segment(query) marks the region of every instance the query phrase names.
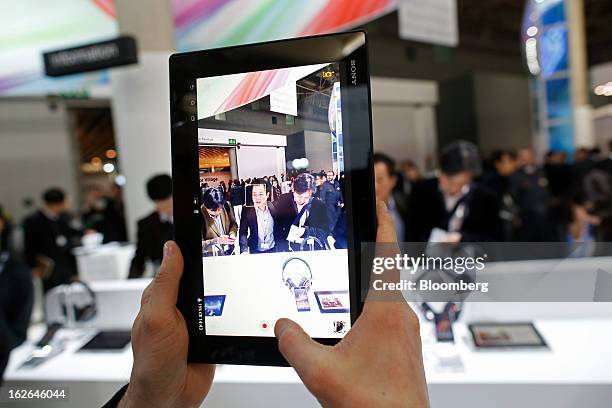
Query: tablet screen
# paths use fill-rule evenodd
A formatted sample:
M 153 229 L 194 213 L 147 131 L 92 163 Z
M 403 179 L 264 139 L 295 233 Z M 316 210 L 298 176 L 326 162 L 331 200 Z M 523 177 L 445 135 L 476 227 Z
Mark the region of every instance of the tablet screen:
M 199 174 L 201 201 L 202 258 L 204 327 L 206 335 L 272 337 L 276 319 L 287 317 L 299 323 L 313 338 L 341 338 L 350 327 L 349 282 L 346 217 L 344 202 L 344 158 L 341 105 L 343 85 L 340 80 L 340 62 L 325 63 L 196 79 Z

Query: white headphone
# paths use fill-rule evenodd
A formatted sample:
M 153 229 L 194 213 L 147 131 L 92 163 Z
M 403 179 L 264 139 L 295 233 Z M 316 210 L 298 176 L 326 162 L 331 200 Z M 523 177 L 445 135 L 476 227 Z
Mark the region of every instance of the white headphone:
M 297 257 L 292 257 L 285 261 L 282 268 L 282 282 L 291 290 L 298 288 L 309 289 L 312 283 L 312 275 L 311 268 L 305 260 Z M 294 282 L 300 282 L 296 285 Z

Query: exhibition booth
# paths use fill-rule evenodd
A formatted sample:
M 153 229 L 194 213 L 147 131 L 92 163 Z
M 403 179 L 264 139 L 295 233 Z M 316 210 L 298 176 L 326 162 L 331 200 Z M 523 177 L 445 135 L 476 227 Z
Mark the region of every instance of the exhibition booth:
M 419 311 L 425 368 L 432 406 L 460 406 L 489 407 L 493 401 L 499 407 L 534 406 L 574 407 L 578 406 L 605 407 L 612 398 L 612 373 L 608 368 L 612 363 L 612 358 L 607 351 L 612 340 L 612 307 L 610 303 L 530 302 L 526 303 L 472 302 L 468 299 L 463 304 L 461 317 L 453 325 L 455 343 L 437 342 L 434 325 Z M 46 354 L 35 345 L 45 332 L 45 324 L 31 326 L 28 341 L 13 351 L 5 377 L 6 384 L 17 387 L 25 385 L 51 387 L 55 385 L 68 388 L 69 398 L 64 401 L 40 406 L 80 407 L 101 405 L 129 380 L 132 363 L 132 349 L 128 344 L 115 350 L 81 350 L 100 331 L 128 331 L 139 309 L 139 299 L 149 279 L 131 280 L 95 280 L 88 283 L 97 297 L 95 318 L 88 322 L 59 330 L 51 344 L 52 349 Z M 291 368 L 240 366 L 218 366 L 213 387 L 204 405 L 208 407 L 279 406 L 312 407 L 317 403 Z M 468 325 L 482 322 L 493 323 L 519 323 L 532 322 L 547 346 L 484 349 L 476 347 Z M 507 262 L 492 266 L 499 272 L 512 270 L 529 271 L 548 270 L 556 260 Z M 584 268 L 611 263 L 612 259 L 600 258 L 592 265 L 576 262 L 567 264 L 567 271 L 580 275 Z M 591 275 L 571 283 L 574 290 L 586 292 L 594 290 L 595 280 Z M 237 277 L 234 281 L 248 287 L 248 270 L 232 272 L 246 275 Z M 237 292 L 229 294 L 226 301 L 229 308 L 231 296 L 241 296 L 239 284 Z M 258 308 L 266 310 L 263 298 Z M 418 303 L 413 305 L 416 311 L 420 310 Z

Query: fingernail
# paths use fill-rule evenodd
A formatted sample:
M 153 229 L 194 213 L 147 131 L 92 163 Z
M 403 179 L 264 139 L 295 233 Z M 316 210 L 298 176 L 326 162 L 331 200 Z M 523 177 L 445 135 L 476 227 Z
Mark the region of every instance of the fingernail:
M 169 258 L 173 256 L 173 247 L 170 241 L 169 241 L 165 243 L 163 249 L 163 257 L 165 258 Z
M 285 332 L 291 326 L 291 322 L 289 320 L 285 319 L 280 319 L 276 322 L 274 331 L 277 338 L 280 338 L 284 331 Z

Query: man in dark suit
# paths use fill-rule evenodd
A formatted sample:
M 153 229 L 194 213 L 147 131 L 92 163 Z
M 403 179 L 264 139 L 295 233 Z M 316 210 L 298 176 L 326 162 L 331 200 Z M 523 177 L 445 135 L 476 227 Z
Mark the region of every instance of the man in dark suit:
M 544 170 L 537 165 L 535 154 L 531 148 L 522 148 L 518 155 L 519 167 L 509 178 L 509 191 L 517 207 L 520 221 L 514 239 L 515 241 L 530 242 L 550 242 L 555 240 L 555 234 L 551 219 L 556 218 L 550 214 L 551 195 L 550 182 Z M 553 187 L 555 194 L 560 194 L 563 189 Z M 562 154 L 557 158 L 552 160 L 553 164 L 562 160 Z M 565 175 L 565 181 L 567 186 L 569 183 L 569 176 Z
M 163 256 L 163 246 L 165 242 L 172 239 L 173 233 L 172 178 L 168 175 L 158 175 L 151 178 L 147 183 L 146 189 L 149 197 L 154 203 L 156 210 L 146 217 L 138 221 L 137 226 L 137 245 L 136 252 L 130 267 L 129 278 L 139 278 L 143 276 L 145 269 L 145 264 L 147 260 L 157 266 L 161 263 Z
M 315 177 L 307 173 L 302 173 L 295 178 L 292 185 L 292 192 L 283 194 L 273 204 L 275 216 L 275 235 L 277 239 L 277 251 L 288 251 L 290 245 L 292 250 L 302 250 L 313 241 L 314 249 L 323 249 L 327 247 L 327 238 L 331 232 L 326 208 L 323 202 L 314 197 L 316 190 Z
M 233 251 L 238 228 L 235 218 L 233 209 L 225 199 L 222 190 L 215 188 L 209 188 L 203 193 L 201 210 L 202 216 L 202 247 L 204 256 L 221 255 L 230 255 Z
M 90 208 L 82 215 L 84 229 L 93 229 L 103 235 L 103 243 L 116 242 L 127 242 L 127 233 L 125 223 L 124 211 L 120 186 L 114 184 L 111 188 L 111 194 L 107 196 L 99 186 L 93 186 L 91 193 L 91 201 Z
M 34 274 L 41 276 L 44 292 L 56 286 L 68 283 L 77 278 L 76 260 L 71 250 L 80 244 L 80 232 L 70 225 L 70 219 L 67 213 L 69 203 L 64 192 L 57 188 L 51 188 L 43 193 L 43 206 L 24 221 L 24 251 L 26 260 L 32 269 Z
M 15 257 L 8 247 L 9 239 L 9 227 L 7 218 L 0 207 L 0 387 L 2 383 L 3 373 L 8 362 L 10 351 L 25 341 L 29 324 L 33 301 L 33 289 L 31 273 L 28 267 Z
M 252 207 L 244 207 L 241 214 L 239 234 L 240 253 L 258 254 L 275 252 L 276 248 L 275 230 L 276 226 L 275 218 L 273 214 L 274 211 L 272 205 L 268 200 L 270 193 L 270 184 L 263 180 L 254 180 L 251 186 L 251 194 L 253 203 Z
M 451 242 L 500 241 L 502 237 L 502 225 L 500 215 L 499 201 L 493 192 L 473 182 L 474 177 L 480 172 L 480 157 L 476 146 L 469 142 L 461 141 L 450 145 L 442 151 L 440 162 L 441 172 L 439 177 L 421 181 L 414 186 L 408 209 L 407 230 L 406 234 L 409 242 L 428 242 L 431 238 L 438 242 Z M 431 235 L 434 230 L 438 232 L 435 237 Z
M 375 153 L 373 156 L 375 179 L 375 191 L 377 200 L 384 202 L 387 206 L 389 212 L 394 221 L 396 234 L 399 243 L 405 240 L 407 206 L 405 196 L 402 192 L 397 189 L 398 180 L 395 161 L 388 156 L 382 153 Z

